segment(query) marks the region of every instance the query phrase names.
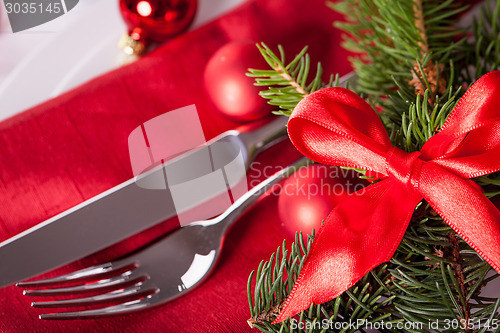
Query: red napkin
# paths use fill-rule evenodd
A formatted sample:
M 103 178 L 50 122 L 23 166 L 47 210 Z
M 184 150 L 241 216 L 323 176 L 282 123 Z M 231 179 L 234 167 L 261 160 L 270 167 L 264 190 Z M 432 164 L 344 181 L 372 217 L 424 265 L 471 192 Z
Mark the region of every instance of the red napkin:
M 247 2 L 233 11 L 206 25 L 169 42 L 151 54 L 130 65 L 111 72 L 87 83 L 72 91 L 0 123 L 0 242 L 132 177 L 127 144 L 128 135 L 140 124 L 162 113 L 191 104 L 196 104 L 207 139 L 238 125 L 219 114 L 204 89 L 203 72 L 206 63 L 215 51 L 229 41 L 244 40 L 263 41 L 272 46 L 282 43 L 291 59 L 303 46 L 309 45 L 313 62 L 322 60 L 326 73 L 346 73 L 349 69 L 345 51 L 339 47 L 340 33 L 332 27 L 332 22 L 340 17 L 326 7 L 324 0 L 255 0 Z M 276 210 L 276 197 L 267 197 L 240 220 L 228 235 L 220 262 L 211 278 L 199 288 L 182 298 L 150 310 L 128 315 L 97 320 L 57 321 L 42 321 L 37 318 L 39 313 L 47 313 L 30 307 L 31 298 L 22 295 L 18 287 L 8 287 L 0 290 L 0 332 L 113 332 L 242 332 L 250 330 L 246 322 L 249 316 L 246 294 L 246 283 L 249 273 L 281 244 L 284 237 Z M 45 275 L 52 276 L 115 258 L 141 246 L 176 226 L 175 221 L 164 223 L 121 244 Z M 297 153 L 285 144 L 262 156 L 261 162 L 275 165 L 289 163 Z

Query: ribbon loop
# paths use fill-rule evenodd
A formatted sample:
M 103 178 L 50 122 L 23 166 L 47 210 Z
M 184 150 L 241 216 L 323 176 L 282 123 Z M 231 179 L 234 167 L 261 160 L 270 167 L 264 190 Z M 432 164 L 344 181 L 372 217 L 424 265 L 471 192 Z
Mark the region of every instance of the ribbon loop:
M 500 272 L 500 212 L 482 193 L 482 189 L 468 178 L 500 171 L 500 72 L 496 71 L 483 76 L 467 91 L 448 118 L 442 130 L 427 141 L 420 152 L 408 153 L 392 145 L 379 117 L 365 101 L 351 91 L 341 88 L 329 88 L 318 91 L 304 98 L 293 111 L 288 124 L 289 137 L 296 148 L 306 156 L 320 163 L 357 167 L 385 175 L 385 179 L 368 187 L 363 194 L 355 195 L 341 201 L 329 215 L 320 229 L 295 286 L 275 322 L 280 322 L 308 307 L 312 302 L 321 303 L 341 294 L 377 265 L 391 258 L 402 238 L 416 206 L 422 199 L 426 200 L 443 219 L 449 225 L 496 270 Z
M 298 150 L 302 152 L 312 160 L 327 164 L 366 169 L 385 174 L 386 155 L 388 150 L 392 148 L 392 144 L 380 118 L 366 102 L 352 91 L 344 88 L 327 88 L 316 92 L 303 99 L 296 107 L 288 123 L 288 132 L 291 140 Z M 292 130 L 301 127 L 300 131 Z M 345 112 L 335 112 L 341 109 Z M 309 112 L 314 109 L 314 113 Z

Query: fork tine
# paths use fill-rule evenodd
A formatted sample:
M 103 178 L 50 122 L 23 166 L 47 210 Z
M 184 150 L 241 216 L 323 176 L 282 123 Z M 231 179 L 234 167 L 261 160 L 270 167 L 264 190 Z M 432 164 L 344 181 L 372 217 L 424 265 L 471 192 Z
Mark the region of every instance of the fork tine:
M 159 289 L 155 287 L 151 288 L 144 287 L 143 283 L 137 285 L 131 286 L 120 290 L 116 290 L 102 295 L 73 299 L 60 300 L 56 301 L 34 302 L 30 303 L 32 307 L 41 308 L 55 308 L 62 307 L 81 306 L 97 304 L 109 302 L 120 301 L 131 298 L 141 298 L 155 293 L 159 291 Z
M 144 309 L 152 305 L 150 302 L 150 298 L 155 295 L 150 295 L 138 300 L 132 301 L 118 305 L 107 307 L 100 309 L 86 310 L 82 311 L 70 312 L 56 313 L 42 314 L 38 318 L 47 320 L 82 319 L 105 317 L 115 315 L 127 313 L 139 310 Z
M 132 270 L 138 267 L 138 264 L 135 262 L 119 265 L 115 264 L 112 262 L 108 262 L 108 263 L 97 265 L 83 269 L 67 274 L 52 278 L 32 281 L 22 282 L 17 283 L 16 286 L 23 288 L 28 288 L 35 287 L 58 284 L 63 283 L 75 282 L 81 280 L 85 280 L 91 278 L 98 277 L 115 272 L 127 270 Z
M 122 289 L 125 285 L 136 284 L 150 278 L 144 272 L 131 271 L 133 272 L 126 272 L 117 276 L 92 283 L 68 287 L 48 289 L 32 290 L 24 290 L 22 294 L 30 296 L 54 296 L 59 295 L 81 293 L 99 291 L 103 289 Z

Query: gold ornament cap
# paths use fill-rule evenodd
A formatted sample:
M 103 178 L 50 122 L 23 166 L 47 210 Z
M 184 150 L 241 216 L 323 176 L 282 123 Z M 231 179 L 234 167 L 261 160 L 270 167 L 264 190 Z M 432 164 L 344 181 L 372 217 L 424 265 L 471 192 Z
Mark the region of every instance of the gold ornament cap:
M 131 34 L 125 33 L 120 39 L 118 43 L 118 47 L 122 49 L 127 55 L 133 55 L 138 56 L 142 55 L 145 52 L 146 46 L 144 42 L 145 41 L 134 39 Z

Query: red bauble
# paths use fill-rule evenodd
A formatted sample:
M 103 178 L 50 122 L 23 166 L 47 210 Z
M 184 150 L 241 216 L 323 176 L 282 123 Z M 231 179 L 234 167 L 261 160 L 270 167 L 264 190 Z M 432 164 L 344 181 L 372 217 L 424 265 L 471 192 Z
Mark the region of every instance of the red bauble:
M 221 113 L 234 119 L 240 121 L 248 121 L 257 119 L 269 114 L 272 110 L 271 106 L 267 104 L 266 100 L 258 95 L 262 87 L 254 86 L 254 79 L 246 76 L 249 68 L 265 69 L 269 67 L 253 42 L 232 42 L 219 49 L 211 58 L 206 67 L 204 75 L 205 86 L 210 97 Z
M 318 230 L 322 222 L 328 215 L 338 202 L 358 190 L 363 191 L 363 188 L 369 183 L 364 180 L 357 177 L 357 173 L 353 170 L 340 169 L 340 167 L 315 164 L 310 166 L 303 168 L 298 171 L 284 182 L 278 200 L 278 206 L 281 222 L 286 234 L 293 239 L 295 236 L 295 232 L 300 231 L 305 235 L 311 233 L 312 229 Z
M 129 33 L 134 40 L 147 42 L 149 41 L 162 42 L 185 31 L 189 27 L 193 20 L 196 13 L 197 5 L 197 0 L 120 0 L 120 10 L 124 20 L 128 27 Z

